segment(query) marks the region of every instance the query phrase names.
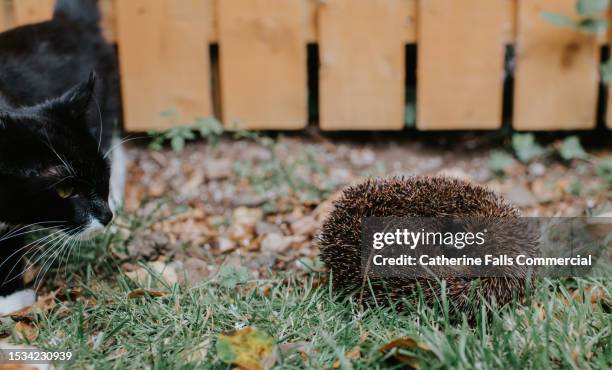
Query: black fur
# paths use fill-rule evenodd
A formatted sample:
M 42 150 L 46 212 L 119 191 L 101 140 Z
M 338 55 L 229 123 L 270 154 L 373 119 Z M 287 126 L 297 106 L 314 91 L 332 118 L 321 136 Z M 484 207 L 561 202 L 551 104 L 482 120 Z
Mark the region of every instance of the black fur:
M 20 27 L 0 34 L 0 222 L 11 226 L 37 224 L 62 228 L 69 233 L 78 234 L 93 218 L 106 226 L 113 216 L 108 203 L 110 168 L 107 152 L 111 147 L 113 135 L 118 130 L 120 113 L 118 78 L 114 49 L 104 40 L 98 26 L 99 14 L 95 0 L 58 0 L 52 21 Z M 0 297 L 19 287 L 14 284 L 2 286 L 7 280 L 8 273 L 20 259 L 20 254 L 5 260 L 23 244 L 16 238 L 5 239 L 0 235 Z

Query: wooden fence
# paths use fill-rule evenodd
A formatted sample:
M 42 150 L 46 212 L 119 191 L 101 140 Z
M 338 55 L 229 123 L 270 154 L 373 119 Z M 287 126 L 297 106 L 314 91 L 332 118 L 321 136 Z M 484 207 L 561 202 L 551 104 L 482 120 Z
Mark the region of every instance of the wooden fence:
M 215 114 L 230 128 L 267 129 L 301 129 L 307 125 L 309 108 L 307 44 L 317 44 L 319 57 L 317 102 L 319 126 L 325 130 L 400 130 L 405 124 L 406 88 L 406 44 L 417 44 L 416 81 L 416 127 L 421 130 L 496 129 L 502 125 L 506 45 L 513 45 L 515 52 L 513 89 L 505 92 L 511 94 L 513 127 L 520 130 L 548 130 L 591 129 L 596 125 L 601 47 L 609 42 L 607 35 L 596 37 L 557 27 L 543 19 L 542 12 L 547 11 L 576 16 L 573 0 L 110 0 L 101 0 L 106 37 L 118 44 L 126 129 L 133 131 L 165 128 Z M 0 30 L 47 19 L 52 13 L 53 0 L 0 0 Z M 612 128 L 612 98 L 608 98 L 606 123 Z M 171 120 L 159 113 L 173 109 L 181 115 Z M 213 50 L 218 50 L 218 60 L 210 57 Z

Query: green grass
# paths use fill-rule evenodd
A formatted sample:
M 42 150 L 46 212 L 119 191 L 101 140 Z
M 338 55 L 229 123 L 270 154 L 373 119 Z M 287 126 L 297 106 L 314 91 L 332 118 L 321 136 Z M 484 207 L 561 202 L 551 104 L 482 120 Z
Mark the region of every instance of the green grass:
M 538 280 L 532 293 L 527 299 L 501 308 L 492 306 L 477 313 L 471 324 L 466 317 L 450 313 L 444 296 L 434 305 L 410 304 L 402 312 L 393 307 L 362 307 L 355 302 L 355 297 L 339 297 L 330 289 L 328 276 L 324 273 L 276 272 L 271 280 L 251 280 L 245 271 L 227 266 L 221 267 L 217 275 L 190 288 L 178 285 L 165 287 L 169 293 L 162 297 L 128 298 L 128 294 L 139 287 L 122 274 L 118 261 L 108 251 L 112 248 L 118 250 L 127 243 L 119 233 L 103 236 L 90 246 L 83 246 L 70 260 L 56 261 L 48 275 L 58 274 L 61 282 L 66 275 L 68 286 L 81 288 L 83 293 L 75 302 L 61 302 L 54 310 L 39 317 L 35 324 L 39 329 L 39 337 L 31 344 L 46 350 L 73 350 L 75 361 L 69 367 L 103 369 L 234 368 L 222 361 L 216 349 L 216 342 L 221 333 L 249 326 L 255 327 L 273 337 L 276 348 L 283 348 L 298 342 L 305 356 L 296 351 L 280 351 L 274 369 L 332 368 L 334 362 L 342 367 L 358 369 L 401 368 L 402 364 L 393 361 L 393 353 L 380 353 L 380 347 L 399 337 L 410 337 L 423 344 L 424 349 L 414 348 L 403 350 L 402 354 L 410 356 L 424 369 L 505 369 L 544 368 L 608 369 L 612 363 L 611 279 L 590 279 Z M 150 220 L 124 217 L 124 224 L 131 230 L 147 228 Z M 600 289 L 602 298 L 592 304 L 587 287 Z M 359 347 L 360 357 L 356 359 L 344 354 Z M 15 325 L 9 319 L 2 324 Z
M 381 346 L 398 337 L 409 336 L 424 344 L 430 350 L 414 348 L 405 353 L 415 358 L 423 369 L 454 368 L 515 369 L 534 368 L 608 368 L 612 359 L 611 344 L 612 317 L 609 312 L 609 302 L 602 300 L 592 306 L 588 292 L 573 298 L 570 291 L 586 292 L 585 286 L 598 286 L 610 298 L 610 281 L 567 280 L 563 281 L 539 280 L 530 299 L 501 308 L 491 307 L 478 313 L 475 324 L 469 325 L 465 316 L 450 320 L 447 305 L 411 305 L 401 313 L 390 307 L 362 308 L 350 298 L 338 298 L 330 289 L 323 274 L 313 273 L 300 276 L 290 273 L 276 274 L 274 279 L 262 281 L 227 280 L 222 275 L 191 288 L 174 285 L 165 297 L 128 299 L 128 293 L 136 288 L 109 259 L 100 258 L 94 251 L 103 251 L 113 239 L 107 238 L 72 262 L 69 273 L 79 273 L 83 295 L 75 302 L 66 302 L 37 321 L 40 334 L 33 344 L 47 350 L 74 350 L 77 368 L 211 368 L 228 369 L 233 367 L 222 362 L 214 348 L 219 333 L 251 325 L 273 336 L 276 345 L 305 342 L 306 357 L 297 352 L 282 352 L 278 358 L 275 369 L 330 368 L 339 358 L 341 367 L 360 369 L 397 368 L 401 365 L 379 351 Z M 361 358 L 348 360 L 344 354 L 356 346 L 360 348 Z M 204 349 L 205 357 L 189 357 L 197 349 Z

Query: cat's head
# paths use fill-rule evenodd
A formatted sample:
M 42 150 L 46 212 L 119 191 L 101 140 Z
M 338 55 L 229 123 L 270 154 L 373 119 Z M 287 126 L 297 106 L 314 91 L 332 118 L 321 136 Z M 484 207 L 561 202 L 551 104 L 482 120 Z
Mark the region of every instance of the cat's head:
M 60 96 L 37 105 L 0 113 L 0 206 L 0 220 L 7 223 L 27 225 L 32 224 L 59 228 L 65 232 L 86 239 L 103 230 L 114 217 L 109 205 L 110 165 L 97 139 L 90 132 L 89 127 L 100 120 L 99 115 L 92 114 L 94 110 L 90 107 L 95 87 L 95 73 L 87 80 L 73 87 Z

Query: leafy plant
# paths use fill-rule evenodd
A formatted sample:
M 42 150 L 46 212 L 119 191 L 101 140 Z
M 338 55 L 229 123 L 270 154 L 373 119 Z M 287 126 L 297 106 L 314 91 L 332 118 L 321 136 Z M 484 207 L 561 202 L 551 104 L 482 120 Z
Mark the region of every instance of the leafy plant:
M 600 160 L 597 166 L 597 173 L 608 185 L 612 185 L 612 158 L 606 158 L 601 160 Z
M 250 276 L 249 272 L 247 268 L 243 266 L 239 266 L 223 265 L 220 269 L 217 278 L 219 285 L 228 289 L 233 289 L 239 284 L 246 282 Z
M 587 159 L 588 155 L 580 143 L 580 139 L 576 136 L 570 136 L 565 139 L 562 143 L 559 149 L 559 153 L 562 158 L 567 161 L 574 159 Z
M 501 151 L 492 151 L 489 158 L 488 162 L 488 166 L 494 173 L 500 174 L 504 172 L 504 171 L 515 163 L 515 159 L 509 154 L 505 152 Z
M 517 157 L 521 162 L 526 163 L 533 159 L 544 155 L 546 151 L 543 147 L 539 145 L 535 139 L 535 136 L 531 133 L 523 134 L 515 133 L 512 138 L 512 146 L 515 153 Z
M 169 119 L 174 127 L 164 131 L 160 131 L 152 130 L 147 133 L 153 138 L 150 144 L 150 148 L 154 150 L 161 150 L 167 141 L 175 152 L 180 152 L 184 149 L 186 142 L 197 139 L 197 132 L 200 138 L 206 139 L 211 144 L 216 145 L 224 130 L 222 125 L 215 117 L 197 118 L 192 124 L 186 125 L 180 125 L 176 124 L 176 119 L 177 115 L 176 111 L 171 110 L 162 112 L 161 116 Z
M 406 93 L 405 116 L 404 120 L 405 122 L 405 127 L 412 128 L 416 126 L 416 120 L 417 116 L 416 107 L 416 89 L 412 87 L 408 87 Z

